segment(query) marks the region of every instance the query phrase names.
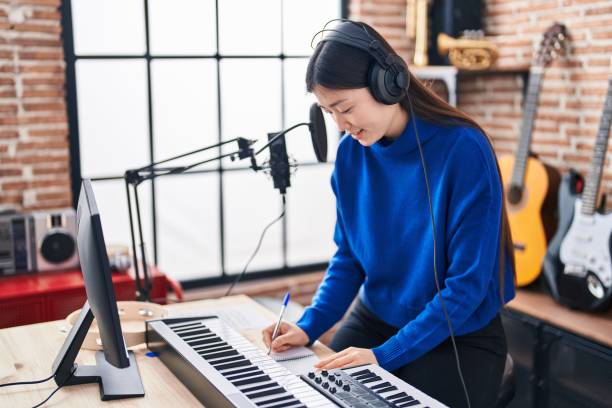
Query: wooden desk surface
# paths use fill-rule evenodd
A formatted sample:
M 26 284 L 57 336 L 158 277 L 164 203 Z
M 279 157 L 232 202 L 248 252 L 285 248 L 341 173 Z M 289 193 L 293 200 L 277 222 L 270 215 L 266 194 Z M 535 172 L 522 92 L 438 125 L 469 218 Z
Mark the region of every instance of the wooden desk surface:
M 68 406 L 156 407 L 175 407 L 202 406 L 199 402 L 166 367 L 158 358 L 145 356 L 148 350 L 144 346 L 134 349 L 145 392 L 145 397 L 104 402 L 100 401 L 99 384 L 92 384 L 64 387 L 55 394 L 45 406 L 49 407 Z M 20 381 L 30 381 L 48 377 L 51 373 L 51 366 L 67 334 L 61 330 L 65 325 L 65 321 L 55 321 L 0 330 L 0 359 L 12 361 L 17 366 L 17 373 L 0 381 L 2 383 Z M 51 380 L 42 384 L 9 387 L 0 389 L 0 407 L 26 407 L 35 405 L 45 399 L 56 387 L 55 381 Z M 271 322 L 277 318 L 274 314 L 247 296 L 232 296 L 232 297 L 175 304 L 165 306 L 172 316 L 185 312 L 205 312 L 207 308 L 217 308 L 223 305 L 247 304 L 258 310 L 260 314 Z M 77 358 L 78 364 L 95 364 L 95 352 L 82 349 Z M 263 347 L 260 330 L 246 330 L 241 333 L 254 343 Z M 330 355 L 331 351 L 318 342 L 313 349 L 318 356 Z
M 595 341 L 609 347 L 612 347 L 612 309 L 605 313 L 589 313 L 573 310 L 558 304 L 554 301 L 550 295 L 540 290 L 530 288 L 528 289 L 518 289 L 516 296 L 508 305 L 510 309 L 527 314 L 541 320 L 568 331 Z

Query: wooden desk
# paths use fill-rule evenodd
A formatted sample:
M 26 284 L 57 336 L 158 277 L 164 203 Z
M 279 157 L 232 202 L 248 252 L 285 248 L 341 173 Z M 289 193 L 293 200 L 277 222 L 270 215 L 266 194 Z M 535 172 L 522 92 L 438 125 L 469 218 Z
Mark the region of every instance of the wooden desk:
M 100 401 L 99 384 L 92 384 L 64 387 L 52 397 L 46 406 L 69 406 L 82 407 L 86 406 L 123 407 L 178 407 L 201 406 L 199 402 L 177 379 L 158 358 L 145 356 L 148 350 L 143 346 L 134 350 L 145 391 L 145 397 L 105 402 Z M 18 381 L 26 381 L 44 378 L 51 374 L 51 365 L 67 334 L 60 330 L 65 325 L 64 321 L 55 321 L 0 330 L 0 358 L 6 359 L 5 352 L 18 368 L 16 375 L 1 380 L 2 383 Z M 44 400 L 56 387 L 55 381 L 51 380 L 46 383 L 41 384 L 0 388 L 0 407 L 23 407 L 32 406 Z M 234 305 L 241 303 L 252 307 L 270 322 L 274 322 L 276 316 L 253 300 L 246 296 L 233 296 L 226 298 L 182 303 L 165 306 L 171 315 L 178 315 L 182 312 L 199 312 L 206 313 L 207 308 L 217 308 L 224 305 Z M 82 350 L 77 358 L 78 364 L 93 364 L 95 360 L 95 351 Z M 248 330 L 241 333 L 250 340 L 263 348 L 260 330 Z M 312 350 L 321 357 L 331 354 L 330 350 L 318 342 Z
M 507 305 L 511 309 L 529 315 L 557 327 L 599 343 L 608 347 L 612 348 L 612 309 L 605 313 L 588 313 L 570 309 L 555 302 L 550 295 L 540 290 L 532 288 L 517 289 L 516 297 Z

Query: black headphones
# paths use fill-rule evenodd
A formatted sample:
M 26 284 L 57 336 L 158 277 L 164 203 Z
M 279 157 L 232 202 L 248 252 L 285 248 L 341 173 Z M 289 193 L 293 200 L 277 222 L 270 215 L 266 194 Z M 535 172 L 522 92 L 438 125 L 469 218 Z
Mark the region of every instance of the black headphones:
M 335 41 L 365 51 L 377 61 L 369 66 L 368 79 L 368 86 L 376 100 L 388 106 L 399 102 L 405 97 L 410 81 L 410 76 L 406 64 L 397 54 L 387 51 L 377 39 L 369 33 L 365 25 L 346 19 L 335 19 L 325 24 L 323 30 L 316 34 L 325 33 L 320 42 Z M 334 21 L 342 21 L 336 27 L 327 29 L 327 25 Z

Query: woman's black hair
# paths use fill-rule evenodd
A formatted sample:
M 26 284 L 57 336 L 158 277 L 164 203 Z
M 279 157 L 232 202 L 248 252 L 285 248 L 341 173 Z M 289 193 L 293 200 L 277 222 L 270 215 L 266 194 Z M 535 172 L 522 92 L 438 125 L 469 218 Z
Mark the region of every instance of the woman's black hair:
M 318 43 L 308 63 L 306 75 L 306 87 L 308 92 L 313 92 L 316 86 L 320 86 L 330 89 L 354 89 L 368 87 L 368 74 L 372 64 L 376 63 L 375 59 L 366 52 L 358 48 L 334 41 L 326 41 Z M 406 112 L 411 113 L 410 104 L 415 115 L 421 119 L 444 126 L 464 125 L 479 129 L 493 150 L 493 145 L 483 128 L 471 117 L 448 103 L 426 86 L 409 72 L 410 78 L 406 96 L 399 103 Z M 504 189 L 502 187 L 502 221 L 499 264 L 500 282 L 500 295 L 503 305 L 505 277 L 505 258 L 509 256 L 514 276 L 516 277 L 514 250 L 507 214 Z M 396 54 L 392 47 L 378 32 L 368 25 L 360 22 L 372 37 L 376 38 L 388 52 Z M 496 160 L 500 182 L 503 186 L 499 165 Z

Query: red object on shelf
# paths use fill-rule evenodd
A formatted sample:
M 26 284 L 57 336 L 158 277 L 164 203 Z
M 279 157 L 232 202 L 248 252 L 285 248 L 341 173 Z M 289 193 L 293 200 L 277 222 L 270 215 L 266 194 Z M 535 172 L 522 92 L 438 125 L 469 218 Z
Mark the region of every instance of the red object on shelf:
M 69 313 L 82 307 L 86 299 L 83 277 L 79 269 L 61 272 L 28 274 L 0 278 L 0 328 L 43 322 L 65 318 Z M 117 300 L 135 300 L 135 280 L 129 273 L 112 273 L 112 280 Z M 151 267 L 153 287 L 150 296 L 152 302 L 165 304 L 168 287 L 168 282 L 166 276 L 154 267 Z

